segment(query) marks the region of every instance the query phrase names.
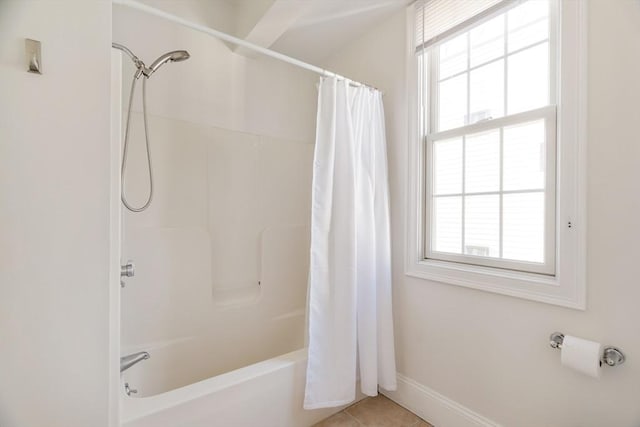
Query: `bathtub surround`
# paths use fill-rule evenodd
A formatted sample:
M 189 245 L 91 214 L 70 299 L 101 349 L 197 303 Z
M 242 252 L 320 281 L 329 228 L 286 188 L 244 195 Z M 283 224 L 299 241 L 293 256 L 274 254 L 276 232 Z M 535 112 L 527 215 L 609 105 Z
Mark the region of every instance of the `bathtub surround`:
M 347 81 L 324 77 L 320 83 L 318 105 L 316 144 L 314 159 L 312 198 L 311 253 L 309 279 L 309 357 L 304 407 L 308 409 L 338 406 L 352 402 L 356 395 L 356 369 L 358 365 L 362 393 L 371 396 L 377 395 L 378 385 L 391 391 L 396 388 L 391 305 L 391 286 L 387 166 L 382 97 L 381 92 L 361 87 L 352 88 Z
M 114 38 L 124 43 L 138 55 L 152 58 L 169 49 L 187 48 L 192 58 L 173 67 L 165 67 L 149 80 L 147 104 L 150 136 L 154 159 L 155 196 L 150 209 L 138 214 L 124 213 L 123 258 L 137 261 L 137 272 L 123 291 L 123 353 L 158 348 L 167 356 L 209 347 L 205 342 L 218 336 L 229 345 L 221 345 L 213 364 L 203 374 L 216 374 L 302 347 L 305 303 L 310 190 L 315 92 L 315 76 L 274 60 L 250 59 L 234 53 L 223 43 L 209 36 L 126 7 L 114 6 Z M 144 144 L 135 144 L 144 140 L 140 96 L 134 100 L 131 130 L 132 143 L 128 171 L 128 195 L 134 205 L 144 202 L 148 187 Z M 143 367 L 165 363 L 163 355 L 156 358 L 151 350 L 151 359 L 130 370 L 130 376 L 142 375 Z M 219 6 L 200 1 L 199 6 L 211 5 L 210 14 L 231 19 L 232 13 Z M 184 2 L 173 12 L 189 15 L 194 2 Z M 135 71 L 131 61 L 124 60 L 123 75 L 128 77 Z M 168 384 L 185 385 L 182 379 L 168 377 Z M 154 381 L 153 390 L 162 391 L 163 386 Z M 141 30 L 154 37 L 138 37 Z M 165 351 L 164 343 L 176 350 Z
M 128 279 L 122 294 L 122 354 L 145 350 L 151 353 L 152 358 L 127 372 L 127 379 L 140 390 L 139 396 L 152 395 L 303 347 L 309 238 L 308 224 L 313 144 L 239 132 L 151 115 L 148 127 L 152 129 L 156 186 L 154 202 L 147 211 L 140 213 L 123 212 L 123 259 L 136 262 L 136 276 Z M 129 196 L 134 203 L 144 199 L 146 178 L 144 147 L 131 155 Z M 132 142 L 144 137 L 141 113 L 133 113 Z M 153 373 L 168 368 L 175 357 L 192 360 L 160 376 Z

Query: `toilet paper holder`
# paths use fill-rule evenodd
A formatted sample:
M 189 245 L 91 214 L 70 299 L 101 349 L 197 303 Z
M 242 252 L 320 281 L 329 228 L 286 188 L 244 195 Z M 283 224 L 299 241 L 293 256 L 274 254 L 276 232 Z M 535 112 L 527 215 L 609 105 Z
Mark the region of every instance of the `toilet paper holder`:
M 601 359 L 601 365 L 605 364 L 609 366 L 616 366 L 622 364 L 625 360 L 625 356 L 621 350 L 615 347 L 611 346 L 605 346 L 603 352 Z M 550 346 L 555 349 L 561 349 L 564 339 L 564 334 L 559 332 L 555 332 L 550 335 Z

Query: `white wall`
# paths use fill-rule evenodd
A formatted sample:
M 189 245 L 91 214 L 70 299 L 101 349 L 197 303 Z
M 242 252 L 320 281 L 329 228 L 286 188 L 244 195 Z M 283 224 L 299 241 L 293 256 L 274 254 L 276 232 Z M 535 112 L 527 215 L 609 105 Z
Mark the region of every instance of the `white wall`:
M 640 237 L 640 223 L 636 220 L 640 207 L 640 176 L 637 125 L 640 121 L 640 54 L 640 2 L 633 0 L 589 1 L 589 30 L 588 217 L 588 309 L 584 312 L 443 284 L 411 278 L 404 275 L 404 220 L 407 138 L 405 82 L 405 14 L 400 13 L 333 57 L 328 66 L 338 72 L 380 87 L 385 93 L 390 168 L 393 245 L 395 326 L 398 369 L 401 374 L 504 426 L 597 427 L 634 427 L 640 425 L 640 363 L 640 340 L 638 336 L 640 289 L 637 277 L 637 242 Z M 547 342 L 550 333 L 556 330 L 620 346 L 629 358 L 623 366 L 605 370 L 599 381 L 575 373 L 560 366 L 558 352 L 550 349 Z M 415 409 L 441 427 L 478 424 L 464 422 L 424 399 Z
M 3 1 L 0 5 L 0 247 L 0 424 L 4 427 L 99 427 L 108 425 L 109 341 L 109 134 L 109 78 L 111 23 L 111 4 L 106 1 Z M 27 74 L 24 62 L 24 37 L 42 40 L 44 75 Z

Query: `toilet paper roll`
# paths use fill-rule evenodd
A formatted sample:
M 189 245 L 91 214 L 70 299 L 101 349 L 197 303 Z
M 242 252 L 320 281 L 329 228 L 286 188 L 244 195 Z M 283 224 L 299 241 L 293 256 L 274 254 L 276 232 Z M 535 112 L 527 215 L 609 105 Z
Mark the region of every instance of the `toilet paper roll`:
M 562 344 L 561 357 L 561 361 L 562 365 L 568 367 L 577 371 L 595 378 L 599 378 L 601 373 L 601 365 L 602 345 L 599 343 L 571 336 L 565 336 Z

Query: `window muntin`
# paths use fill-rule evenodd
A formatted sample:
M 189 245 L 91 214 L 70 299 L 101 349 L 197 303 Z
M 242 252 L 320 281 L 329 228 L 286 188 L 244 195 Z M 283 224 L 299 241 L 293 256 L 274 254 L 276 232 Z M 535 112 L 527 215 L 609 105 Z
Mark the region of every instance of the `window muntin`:
M 555 274 L 555 170 L 556 140 L 555 73 L 553 25 L 555 0 L 531 0 L 512 7 L 508 7 L 417 53 L 423 67 L 423 93 L 428 114 L 424 116 L 426 149 L 424 252 L 426 259 L 450 261 L 551 275 Z

